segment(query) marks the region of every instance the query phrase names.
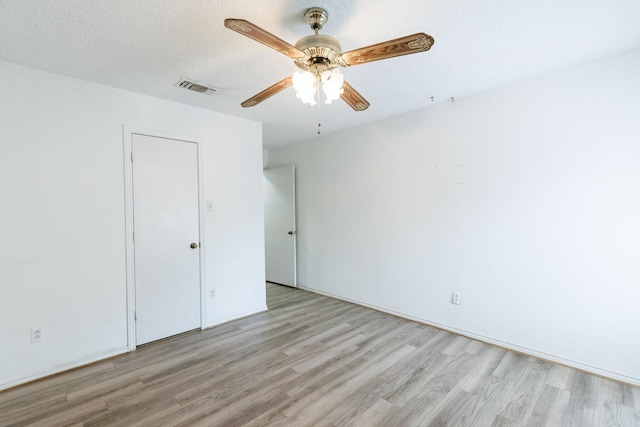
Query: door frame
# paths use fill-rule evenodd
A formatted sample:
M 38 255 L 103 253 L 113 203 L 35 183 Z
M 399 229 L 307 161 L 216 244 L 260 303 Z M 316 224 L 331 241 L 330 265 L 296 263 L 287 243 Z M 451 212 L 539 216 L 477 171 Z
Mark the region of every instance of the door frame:
M 135 310 L 136 306 L 135 295 L 135 264 L 133 232 L 133 175 L 132 152 L 132 135 L 137 134 L 160 138 L 177 140 L 196 144 L 197 150 L 198 184 L 198 211 L 200 251 L 199 255 L 200 277 L 200 329 L 205 329 L 207 317 L 205 291 L 203 284 L 206 283 L 205 268 L 205 247 L 203 243 L 205 234 L 204 229 L 204 211 L 201 206 L 204 199 L 203 186 L 204 180 L 202 163 L 203 151 L 203 143 L 197 138 L 159 130 L 135 127 L 123 125 L 123 155 L 125 202 L 125 238 L 126 260 L 126 305 L 127 327 L 127 348 L 129 352 L 134 351 L 137 346 L 135 319 Z

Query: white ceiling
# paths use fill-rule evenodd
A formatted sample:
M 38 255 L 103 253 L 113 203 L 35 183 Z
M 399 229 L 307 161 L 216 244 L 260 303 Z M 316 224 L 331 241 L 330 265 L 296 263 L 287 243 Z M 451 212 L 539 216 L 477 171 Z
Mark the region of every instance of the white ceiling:
M 342 70 L 345 77 L 372 105 L 365 112 L 354 112 L 342 100 L 319 109 L 324 134 L 465 96 L 556 69 L 640 47 L 640 0 L 262 0 L 0 0 L 0 59 L 56 73 L 263 122 L 264 146 L 268 148 L 312 138 L 316 135 L 318 108 L 301 104 L 291 87 L 253 108 L 242 108 L 239 103 L 297 70 L 289 58 L 224 27 L 223 20 L 229 17 L 246 19 L 292 44 L 312 32 L 303 19 L 304 10 L 314 5 L 328 9 L 330 19 L 321 32 L 339 38 L 344 51 L 418 32 L 425 32 L 435 38 L 435 44 L 428 52 L 376 62 Z M 217 93 L 199 94 L 173 85 L 182 76 L 221 89 Z

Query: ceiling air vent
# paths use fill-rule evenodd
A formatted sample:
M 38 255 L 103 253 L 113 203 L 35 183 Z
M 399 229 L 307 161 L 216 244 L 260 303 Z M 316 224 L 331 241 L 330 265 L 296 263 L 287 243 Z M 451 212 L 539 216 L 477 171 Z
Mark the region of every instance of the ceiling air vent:
M 211 91 L 215 93 L 216 89 L 209 87 L 190 81 L 187 79 L 183 78 L 176 82 L 176 86 L 177 86 L 197 92 L 201 93 L 205 93 Z

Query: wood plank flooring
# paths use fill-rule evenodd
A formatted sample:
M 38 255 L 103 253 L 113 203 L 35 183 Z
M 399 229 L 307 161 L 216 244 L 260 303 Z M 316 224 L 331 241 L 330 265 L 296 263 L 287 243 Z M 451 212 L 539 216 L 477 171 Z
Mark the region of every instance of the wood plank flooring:
M 0 426 L 341 426 L 553 426 L 640 426 L 640 389 L 516 353 L 351 304 L 299 290 L 267 284 L 269 311 L 201 332 L 193 332 L 148 345 L 126 355 L 0 393 Z

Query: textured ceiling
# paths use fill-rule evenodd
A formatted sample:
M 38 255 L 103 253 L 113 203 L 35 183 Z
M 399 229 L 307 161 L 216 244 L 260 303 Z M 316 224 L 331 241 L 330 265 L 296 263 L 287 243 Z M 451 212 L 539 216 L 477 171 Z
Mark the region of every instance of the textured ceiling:
M 435 38 L 435 45 L 428 52 L 342 69 L 345 77 L 372 105 L 367 111 L 357 113 L 340 101 L 321 106 L 319 113 L 324 134 L 475 93 L 549 71 L 640 47 L 640 0 L 354 0 L 272 0 L 266 1 L 224 0 L 0 0 L 0 59 L 56 73 L 263 122 L 264 144 L 266 148 L 314 138 L 319 109 L 300 103 L 291 87 L 253 108 L 243 109 L 239 103 L 297 70 L 291 60 L 275 51 L 225 28 L 223 22 L 226 17 L 246 19 L 293 44 L 299 39 L 312 33 L 302 17 L 308 7 L 319 6 L 329 10 L 329 20 L 321 32 L 339 38 L 344 51 L 418 32 L 425 32 Z M 218 88 L 217 93 L 199 94 L 173 85 L 182 76 Z

